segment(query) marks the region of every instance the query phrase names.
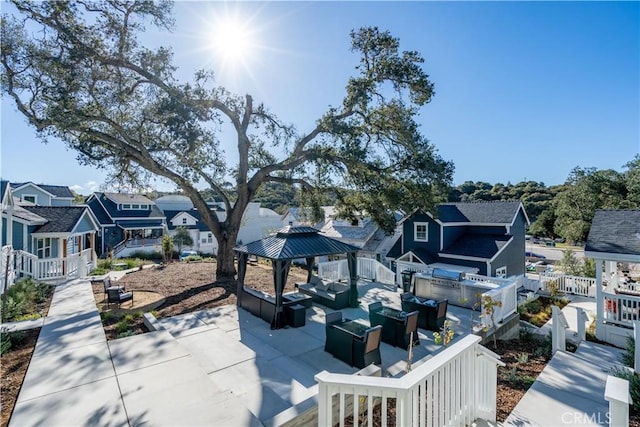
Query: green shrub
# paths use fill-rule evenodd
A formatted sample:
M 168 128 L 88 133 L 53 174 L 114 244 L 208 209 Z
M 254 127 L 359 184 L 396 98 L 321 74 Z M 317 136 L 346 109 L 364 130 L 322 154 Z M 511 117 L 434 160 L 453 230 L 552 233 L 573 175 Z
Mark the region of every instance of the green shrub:
M 130 330 L 130 326 L 129 322 L 125 321 L 126 320 L 121 320 L 121 321 L 117 323 L 115 328 L 118 335 L 122 333 Z
M 2 331 L 2 334 L 0 336 L 0 354 L 4 354 L 8 351 L 14 346 L 19 344 L 24 341 L 27 335 L 25 331 L 16 331 L 10 332 Z
M 36 309 L 36 304 L 43 302 L 52 294 L 54 287 L 51 285 L 41 284 L 30 278 L 22 278 L 15 282 L 5 293 L 2 297 L 3 299 L 4 310 L 2 314 L 2 321 L 14 321 L 25 315 L 33 314 Z
M 40 314 L 36 313 L 30 313 L 32 314 L 27 314 L 16 316 L 13 320 L 17 322 L 22 321 L 33 320 L 38 319 L 42 317 Z
M 640 376 L 636 374 L 631 370 L 624 368 L 616 367 L 611 370 L 611 374 L 619 378 L 626 379 L 629 383 L 629 392 L 633 401 L 632 406 L 635 411 L 640 411 Z
M 620 362 L 629 367 L 634 368 L 635 358 L 635 341 L 632 335 L 626 335 L 626 347 L 620 357 Z
M 134 315 L 132 314 L 126 314 L 122 317 L 121 321 L 125 322 L 128 324 L 132 323 L 134 320 Z
M 130 336 L 133 336 L 134 334 L 132 330 L 127 330 L 122 332 L 121 332 L 117 334 L 116 338 L 122 338 Z

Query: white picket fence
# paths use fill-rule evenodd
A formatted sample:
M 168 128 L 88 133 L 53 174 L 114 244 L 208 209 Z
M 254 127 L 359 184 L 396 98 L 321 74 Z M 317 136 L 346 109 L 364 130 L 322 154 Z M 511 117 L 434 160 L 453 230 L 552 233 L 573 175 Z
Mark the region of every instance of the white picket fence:
M 376 259 L 357 257 L 357 268 L 358 278 L 386 284 L 395 284 L 395 273 L 379 262 Z M 345 281 L 349 280 L 349 274 L 347 260 L 340 260 L 320 263 L 318 266 L 318 276 L 326 280 L 339 281 Z
M 596 297 L 596 289 L 597 283 L 595 278 L 566 275 L 561 273 L 541 272 L 539 275 L 539 280 L 541 289 L 546 291 L 548 282 L 556 282 L 558 287 L 558 292 L 591 297 Z
M 345 418 L 352 416 L 354 426 L 360 425 L 360 417 L 366 417 L 366 425 L 372 425 L 374 403 L 380 403 L 381 425 L 420 426 L 470 425 L 478 418 L 495 422 L 496 410 L 497 366 L 504 366 L 497 355 L 480 345 L 480 336 L 467 335 L 403 376 L 398 378 L 359 376 L 321 372 L 314 377 L 319 384 L 318 403 L 319 425 L 345 425 Z M 352 401 L 360 403 L 353 406 L 353 413 L 346 413 L 346 397 L 352 397 Z M 392 421 L 387 419 L 387 410 L 390 404 L 396 407 L 396 418 Z M 334 406 L 334 396 L 337 396 L 338 405 Z

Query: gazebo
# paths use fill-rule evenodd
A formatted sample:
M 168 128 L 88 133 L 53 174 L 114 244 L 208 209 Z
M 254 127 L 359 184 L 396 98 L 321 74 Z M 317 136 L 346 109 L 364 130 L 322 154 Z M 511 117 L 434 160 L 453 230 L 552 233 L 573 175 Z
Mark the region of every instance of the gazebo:
M 271 324 L 272 329 L 282 328 L 285 324 L 282 296 L 292 261 L 296 259 L 305 259 L 307 271 L 307 283 L 311 280 L 313 266 L 315 257 L 320 256 L 339 254 L 346 254 L 350 279 L 350 306 L 357 307 L 358 303 L 357 286 L 357 260 L 356 255 L 359 248 L 320 234 L 318 229 L 312 227 L 288 225 L 279 230 L 273 235 L 259 240 L 235 247 L 238 263 L 237 298 L 239 305 L 244 289 L 244 280 L 249 256 L 256 256 L 272 260 L 276 307 L 275 314 Z

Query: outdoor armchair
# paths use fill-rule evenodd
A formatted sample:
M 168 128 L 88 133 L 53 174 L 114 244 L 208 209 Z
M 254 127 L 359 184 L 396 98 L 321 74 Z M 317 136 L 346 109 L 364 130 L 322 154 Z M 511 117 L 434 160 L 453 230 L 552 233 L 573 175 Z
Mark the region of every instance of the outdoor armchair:
M 360 369 L 361 369 L 371 364 L 381 365 L 380 345 L 382 332 L 382 326 L 378 325 L 367 330 L 363 341 L 353 341 L 353 361 L 352 365 Z
M 119 308 L 121 303 L 127 301 L 131 300 L 133 306 L 133 292 L 123 292 L 125 291 L 115 287 L 111 287 L 107 289 L 108 303 L 117 303 Z

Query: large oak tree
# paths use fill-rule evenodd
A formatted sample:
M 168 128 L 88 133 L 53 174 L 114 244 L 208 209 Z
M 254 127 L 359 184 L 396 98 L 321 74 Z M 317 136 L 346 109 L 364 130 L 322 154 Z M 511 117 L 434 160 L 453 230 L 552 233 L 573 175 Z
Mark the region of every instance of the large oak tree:
M 415 51 L 400 51 L 398 38 L 376 28 L 362 28 L 351 32 L 351 49 L 359 58 L 354 74 L 346 83 L 345 98 L 310 125 L 310 131 L 302 131 L 278 117 L 249 95 L 237 96 L 214 84 L 212 72 L 196 71 L 191 82 L 178 81 L 170 48 L 150 49 L 140 44 L 138 36 L 147 24 L 171 31 L 173 24 L 171 2 L 163 1 L 78 0 L 74 1 L 33 2 L 13 0 L 16 12 L 3 16 L 1 32 L 2 92 L 12 98 L 17 108 L 44 139 L 58 139 L 77 152 L 80 162 L 105 168 L 125 183 L 143 183 L 154 175 L 171 181 L 191 199 L 219 243 L 217 274 L 224 277 L 234 275 L 233 250 L 245 208 L 263 184 L 274 182 L 303 186 L 309 201 L 330 191 L 345 214 L 364 210 L 387 231 L 394 227 L 394 209 L 431 208 L 452 180 L 453 164 L 443 160 L 422 134 L 415 119 L 421 106 L 431 101 L 434 87 L 422 67 L 423 58 Z M 227 214 L 223 222 L 209 209 L 199 189 L 204 185 L 225 202 Z M 229 166 L 220 147 L 237 149 L 238 163 Z M 234 141 L 220 141 L 224 136 L 219 130 L 224 123 L 232 125 Z M 225 185 L 231 176 L 234 187 Z

